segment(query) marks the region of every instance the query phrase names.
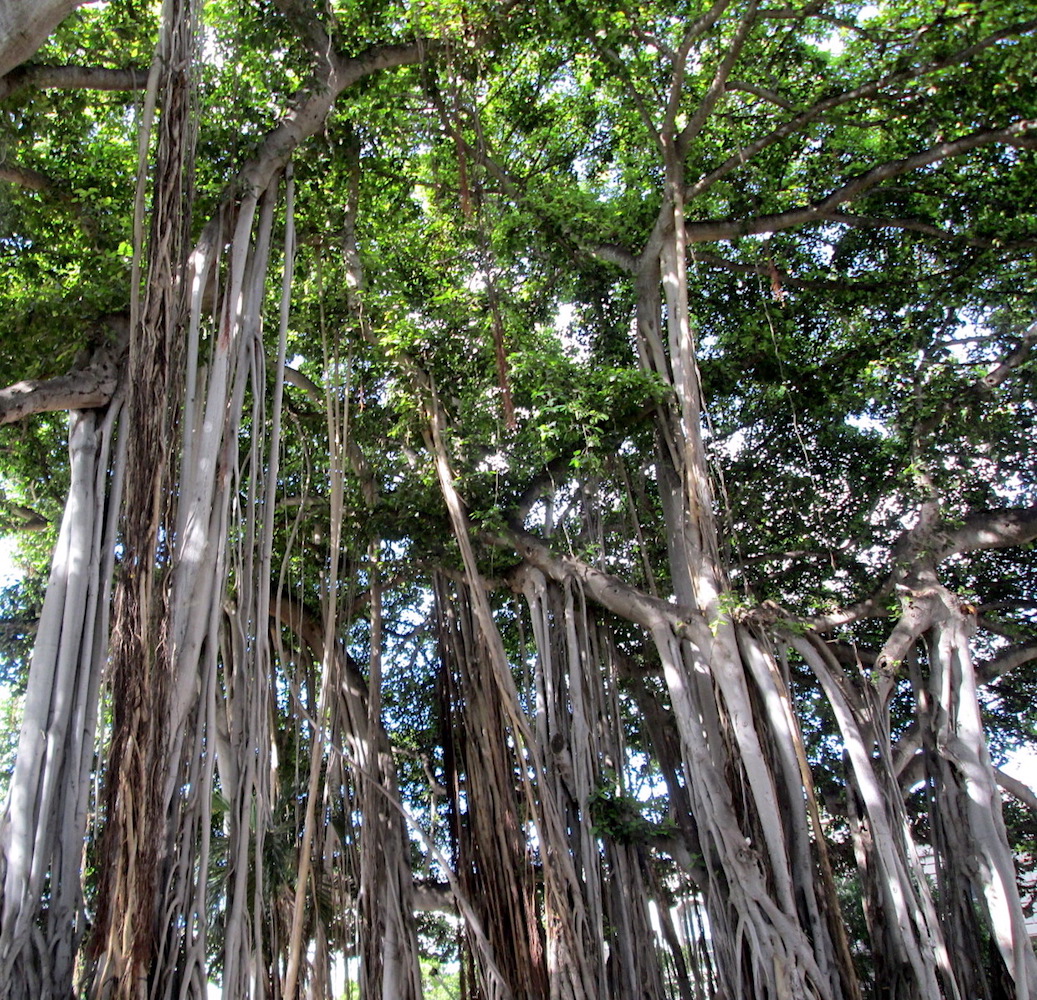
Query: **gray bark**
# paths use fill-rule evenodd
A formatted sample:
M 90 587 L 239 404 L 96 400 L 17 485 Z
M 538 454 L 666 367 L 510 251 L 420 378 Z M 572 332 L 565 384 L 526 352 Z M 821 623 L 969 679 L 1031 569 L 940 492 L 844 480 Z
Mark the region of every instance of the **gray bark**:
M 0 978 L 13 996 L 31 996 L 46 1000 L 65 1000 L 72 992 L 75 956 L 86 928 L 82 899 L 81 864 L 94 751 L 98 691 L 107 649 L 109 593 L 121 472 L 116 473 L 110 491 L 108 474 L 114 426 L 120 408 L 114 406 L 107 414 L 74 412 L 70 417 L 71 487 L 57 544 L 30 670 L 16 762 L 0 827 L 0 864 L 3 894 L 0 933 Z
M 4 76 L 33 55 L 61 22 L 66 17 L 81 4 L 81 0 L 9 0 L 0 0 L 0 77 Z
M 124 318 L 112 317 L 109 322 L 113 330 L 119 333 L 122 344 L 98 349 L 85 368 L 48 379 L 22 381 L 0 389 L 0 426 L 36 414 L 66 410 L 86 410 L 107 405 L 117 389 L 126 330 Z

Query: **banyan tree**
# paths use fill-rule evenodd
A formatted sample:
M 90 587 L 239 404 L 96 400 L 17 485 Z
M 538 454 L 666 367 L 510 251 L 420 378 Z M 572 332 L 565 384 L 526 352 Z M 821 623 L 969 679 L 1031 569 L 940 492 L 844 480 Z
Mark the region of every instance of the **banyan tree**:
M 1037 217 L 1035 23 L 1027 2 L 497 2 L 491 0 L 25 3 L 0 1 L 0 296 L 0 518 L 21 540 L 22 578 L 2 593 L 6 795 L 0 822 L 0 993 L 16 998 L 339 997 L 585 1000 L 963 1000 L 1037 997 L 1037 963 L 1028 933 L 1037 797 L 1001 767 L 1035 735 L 1037 452 L 1033 445 Z

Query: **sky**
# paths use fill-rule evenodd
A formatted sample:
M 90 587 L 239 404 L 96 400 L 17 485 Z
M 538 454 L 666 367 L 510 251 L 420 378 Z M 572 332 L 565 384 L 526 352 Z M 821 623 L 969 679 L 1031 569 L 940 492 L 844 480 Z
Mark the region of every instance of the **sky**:
M 0 588 L 4 587 L 13 582 L 20 575 L 15 567 L 14 556 L 17 538 L 13 535 L 8 536 L 0 536 Z

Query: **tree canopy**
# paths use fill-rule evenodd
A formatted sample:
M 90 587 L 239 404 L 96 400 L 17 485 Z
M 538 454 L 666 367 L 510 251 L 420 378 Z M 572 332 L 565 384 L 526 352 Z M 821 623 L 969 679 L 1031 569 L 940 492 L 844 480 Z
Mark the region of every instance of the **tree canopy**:
M 345 3 L 115 0 L 97 4 L 0 2 L 0 528 L 18 535 L 25 578 L 0 594 L 7 804 L 0 820 L 0 981 L 12 997 L 201 997 L 212 981 L 229 997 L 333 997 L 340 968 L 361 997 L 584 998 L 1035 998 L 1037 962 L 1029 939 L 1037 796 L 999 766 L 1037 737 L 1037 470 L 1034 343 L 1037 339 L 1037 20 L 1024 0 L 714 0 L 411 0 Z

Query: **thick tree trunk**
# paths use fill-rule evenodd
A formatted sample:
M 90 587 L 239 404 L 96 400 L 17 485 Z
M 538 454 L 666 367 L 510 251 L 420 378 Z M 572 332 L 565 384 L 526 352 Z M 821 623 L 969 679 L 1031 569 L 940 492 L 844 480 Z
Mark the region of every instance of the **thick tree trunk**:
M 86 930 L 81 869 L 93 765 L 98 692 L 107 650 L 110 589 L 123 462 L 111 452 L 116 422 L 122 407 L 118 401 L 105 411 L 73 412 L 70 416 L 71 481 L 30 668 L 17 758 L 0 827 L 0 874 L 3 894 L 0 927 L 0 978 L 7 996 L 59 1000 L 72 996 L 75 959 Z
M 59 24 L 85 0 L 73 0 L 0 0 L 0 78 L 31 57 L 40 47 Z
M 986 744 L 969 641 L 973 618 L 956 597 L 941 586 L 916 597 L 930 605 L 928 697 L 922 703 L 922 718 L 927 728 L 926 741 L 935 758 L 931 766 L 933 813 L 942 834 L 933 846 L 938 870 L 944 884 L 945 924 L 949 938 L 961 947 L 976 947 L 988 933 L 1015 988 L 1016 1000 L 1037 998 L 1037 959 L 1028 938 L 1025 917 L 1019 897 L 1014 863 L 1002 816 L 1001 800 Z M 997 985 L 971 981 L 969 970 L 963 969 L 963 996 L 997 996 Z M 977 910 L 986 917 L 977 921 Z
M 688 305 L 680 169 L 671 162 L 667 189 L 674 215 L 660 251 L 647 250 L 638 271 L 638 352 L 644 367 L 660 375 L 673 389 L 673 400 L 657 406 L 658 483 L 666 526 L 671 575 L 677 603 L 699 613 L 710 626 L 711 637 L 701 644 L 682 641 L 662 622 L 653 630 L 680 735 L 686 780 L 709 878 L 706 904 L 714 934 L 721 983 L 730 995 L 828 997 L 857 996 L 856 978 L 840 926 L 834 883 L 823 865 L 817 882 L 809 812 L 816 808 L 799 763 L 803 756 L 802 742 L 791 714 L 788 690 L 767 649 L 747 634 L 740 637 L 725 602 L 726 587 L 719 557 L 713 500 L 701 428 L 702 404 Z M 660 286 L 666 295 L 667 337 L 662 336 Z

